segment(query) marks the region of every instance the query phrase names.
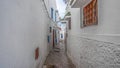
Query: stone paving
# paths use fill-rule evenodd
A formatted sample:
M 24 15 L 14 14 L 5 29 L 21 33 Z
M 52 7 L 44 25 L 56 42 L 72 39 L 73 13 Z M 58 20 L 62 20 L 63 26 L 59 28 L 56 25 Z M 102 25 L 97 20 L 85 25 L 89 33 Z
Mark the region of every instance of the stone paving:
M 65 47 L 64 43 L 60 43 L 58 46 L 57 44 L 55 49 L 53 49 L 53 52 L 52 50 L 48 56 L 47 61 L 46 59 L 45 65 L 49 65 L 47 66 L 52 65 L 56 66 L 52 68 L 75 68 L 75 67 L 67 56 L 65 52 Z

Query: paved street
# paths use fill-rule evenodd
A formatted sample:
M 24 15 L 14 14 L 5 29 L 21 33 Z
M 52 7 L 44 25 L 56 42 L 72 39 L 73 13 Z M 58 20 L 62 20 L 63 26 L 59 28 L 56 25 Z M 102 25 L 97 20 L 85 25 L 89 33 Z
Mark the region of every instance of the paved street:
M 60 44 L 56 46 L 56 48 L 52 51 L 51 52 L 48 57 L 46 61 L 45 65 L 54 65 L 55 67 L 56 68 L 75 68 L 71 61 L 70 60 L 67 56 L 65 52 L 65 45 L 62 43 L 60 43 Z

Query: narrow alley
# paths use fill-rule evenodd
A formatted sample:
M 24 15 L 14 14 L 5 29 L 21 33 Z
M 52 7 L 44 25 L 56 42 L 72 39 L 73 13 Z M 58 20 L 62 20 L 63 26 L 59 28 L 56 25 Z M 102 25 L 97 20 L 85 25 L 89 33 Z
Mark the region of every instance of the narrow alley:
M 51 51 L 46 60 L 45 64 L 43 68 L 45 67 L 48 68 L 45 66 L 49 66 L 47 67 L 50 68 L 48 67 L 52 68 L 53 65 L 53 68 L 75 68 L 75 66 L 74 65 L 68 57 L 65 51 L 65 46 L 64 42 L 60 42 L 57 46 L 56 44 L 56 47 Z
M 120 68 L 120 0 L 0 0 L 0 68 Z

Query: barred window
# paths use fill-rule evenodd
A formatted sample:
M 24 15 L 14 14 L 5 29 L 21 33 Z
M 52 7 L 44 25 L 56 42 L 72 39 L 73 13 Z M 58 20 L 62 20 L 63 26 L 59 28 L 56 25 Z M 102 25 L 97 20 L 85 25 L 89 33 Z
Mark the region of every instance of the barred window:
M 84 7 L 83 12 L 83 24 L 84 28 L 86 26 L 94 25 L 98 24 L 98 11 L 97 4 L 97 0 L 92 0 L 89 4 Z

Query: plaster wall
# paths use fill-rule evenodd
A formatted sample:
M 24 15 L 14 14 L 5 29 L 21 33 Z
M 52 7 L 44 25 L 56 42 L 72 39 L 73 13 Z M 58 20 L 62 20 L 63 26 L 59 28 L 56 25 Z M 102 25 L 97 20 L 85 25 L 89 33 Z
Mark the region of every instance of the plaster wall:
M 80 26 L 82 25 L 80 24 L 82 21 L 82 15 L 83 13 L 82 8 L 72 8 L 70 9 L 71 13 L 71 27 L 72 29 L 68 31 L 68 35 L 67 42 L 68 42 L 67 49 L 68 50 L 67 52 L 69 56 L 72 60 L 74 64 L 75 64 L 77 68 L 119 68 L 120 66 L 119 55 L 115 53 L 120 53 L 119 51 L 120 49 L 119 44 L 120 46 L 120 30 L 119 32 L 120 26 L 119 28 L 120 24 L 120 15 L 119 17 L 120 12 L 119 3 L 120 1 L 118 0 L 98 0 L 98 25 L 95 25 L 82 28 Z
M 49 51 L 48 52 L 47 39 L 47 27 L 49 22 L 49 18 L 48 17 L 44 6 L 42 2 L 42 0 L 0 0 L 0 68 L 37 68 L 40 64 L 40 68 L 42 68 L 42 66 L 44 62 Z M 38 60 L 35 60 L 35 50 L 38 46 L 39 48 L 39 56 Z

